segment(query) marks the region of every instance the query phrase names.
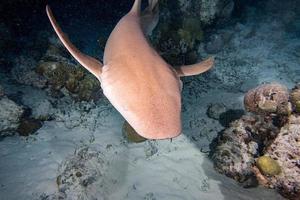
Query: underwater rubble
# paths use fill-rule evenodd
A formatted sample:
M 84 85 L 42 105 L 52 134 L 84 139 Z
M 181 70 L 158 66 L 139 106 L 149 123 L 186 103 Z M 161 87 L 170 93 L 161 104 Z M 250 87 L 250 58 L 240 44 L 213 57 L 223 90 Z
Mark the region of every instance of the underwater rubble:
M 217 171 L 230 177 L 241 183 L 245 187 L 253 187 L 259 184 L 269 188 L 274 188 L 283 196 L 289 199 L 297 200 L 300 196 L 300 118 L 299 113 L 300 94 L 300 85 L 298 84 L 289 92 L 285 86 L 277 83 L 270 83 L 261 85 L 247 92 L 244 98 L 244 105 L 248 113 L 230 124 L 230 127 L 225 130 L 215 141 L 211 155 L 215 167 Z

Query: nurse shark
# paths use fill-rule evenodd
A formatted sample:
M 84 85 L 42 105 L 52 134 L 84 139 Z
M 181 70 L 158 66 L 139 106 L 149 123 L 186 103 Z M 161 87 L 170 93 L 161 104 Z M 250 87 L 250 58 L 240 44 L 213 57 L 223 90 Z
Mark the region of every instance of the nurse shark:
M 182 84 L 180 77 L 200 74 L 208 70 L 212 67 L 214 62 L 211 57 L 206 60 L 196 64 L 173 67 L 164 61 L 161 57 L 148 42 L 146 35 L 153 30 L 158 21 L 158 0 L 149 0 L 147 8 L 142 12 L 141 9 L 141 0 L 135 0 L 131 9 L 117 24 L 110 35 L 106 44 L 104 52 L 103 63 L 98 60 L 83 53 L 75 47 L 61 29 L 54 17 L 50 8 L 47 4 L 46 10 L 47 14 L 54 29 L 61 41 L 73 57 L 99 80 L 104 94 L 113 105 L 138 134 L 148 139 L 164 139 L 176 137 L 181 134 L 181 90 Z

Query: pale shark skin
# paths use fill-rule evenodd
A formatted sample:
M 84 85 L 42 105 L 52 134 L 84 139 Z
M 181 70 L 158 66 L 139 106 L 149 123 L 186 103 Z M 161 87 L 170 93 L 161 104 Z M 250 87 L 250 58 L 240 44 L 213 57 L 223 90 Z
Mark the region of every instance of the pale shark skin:
M 104 94 L 112 104 L 135 130 L 139 134 L 148 139 L 164 139 L 176 137 L 181 134 L 181 85 L 180 76 L 200 74 L 211 68 L 213 64 L 213 60 L 209 59 L 201 63 L 189 66 L 183 66 L 175 69 L 165 62 L 161 57 L 149 44 L 145 36 L 147 25 L 143 24 L 143 18 L 140 12 L 141 0 L 136 0 L 130 12 L 120 20 L 110 35 L 106 45 L 104 53 L 103 64 L 93 58 L 83 54 L 78 50 L 72 44 L 60 29 L 53 16 L 49 7 L 47 5 L 47 13 L 52 24 L 56 32 L 63 43 L 69 51 L 79 62 L 99 79 Z M 149 7 L 154 8 L 158 0 L 150 0 L 145 21 L 149 21 Z M 150 27 L 154 25 L 148 22 Z

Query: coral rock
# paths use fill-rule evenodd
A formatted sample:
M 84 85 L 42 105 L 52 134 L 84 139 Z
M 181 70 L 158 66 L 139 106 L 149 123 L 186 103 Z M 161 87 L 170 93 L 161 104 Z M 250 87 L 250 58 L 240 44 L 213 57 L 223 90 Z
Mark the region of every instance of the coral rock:
M 289 113 L 289 109 L 290 109 L 288 101 L 289 101 L 289 96 L 288 89 L 284 86 L 277 83 L 273 83 L 269 84 L 264 84 L 257 87 L 248 91 L 244 98 L 244 103 L 246 110 L 252 112 L 256 114 L 262 114 L 266 115 L 271 114 L 286 115 Z
M 230 177 L 231 177 L 240 182 L 243 182 L 249 178 L 253 177 L 253 173 L 251 167 L 255 162 L 255 158 L 259 155 L 260 151 L 260 147 L 265 139 L 270 136 L 269 132 L 268 127 L 272 127 L 273 132 L 278 132 L 278 129 L 270 123 L 266 123 L 258 117 L 244 115 L 242 118 L 231 123 L 229 128 L 224 131 L 222 135 L 218 137 L 217 141 L 217 145 L 214 150 L 212 154 L 212 158 L 214 162 L 216 170 Z
M 20 121 L 20 119 L 24 112 L 23 108 L 11 100 L 5 97 L 1 99 L 0 100 L 0 136 L 7 135 L 9 135 L 18 128 Z
M 268 148 L 267 147 L 266 153 L 278 163 L 281 167 L 281 173 L 277 175 L 270 177 L 265 177 L 268 181 L 269 187 L 275 188 L 284 196 L 290 199 L 299 199 L 300 193 L 300 117 L 292 115 L 289 120 L 290 122 L 281 128 L 280 132 L 276 138 Z

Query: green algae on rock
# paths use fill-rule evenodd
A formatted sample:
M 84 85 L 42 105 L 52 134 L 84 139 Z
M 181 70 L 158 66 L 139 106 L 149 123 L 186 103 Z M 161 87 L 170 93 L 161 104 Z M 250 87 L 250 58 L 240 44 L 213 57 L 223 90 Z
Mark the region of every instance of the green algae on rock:
M 147 139 L 143 137 L 138 134 L 137 133 L 129 124 L 127 121 L 125 121 L 122 128 L 122 132 L 125 138 L 130 142 L 134 143 L 138 143 L 146 141 Z

